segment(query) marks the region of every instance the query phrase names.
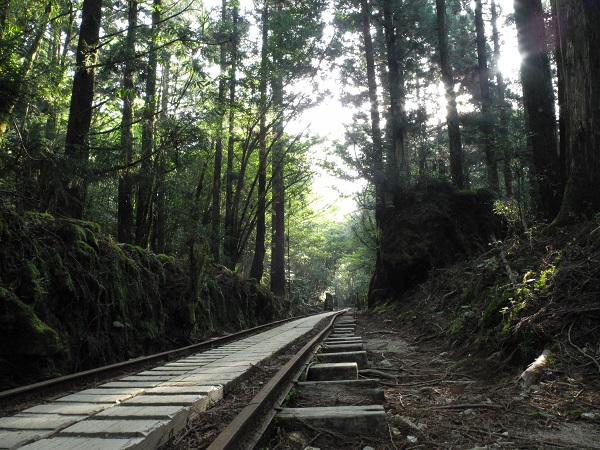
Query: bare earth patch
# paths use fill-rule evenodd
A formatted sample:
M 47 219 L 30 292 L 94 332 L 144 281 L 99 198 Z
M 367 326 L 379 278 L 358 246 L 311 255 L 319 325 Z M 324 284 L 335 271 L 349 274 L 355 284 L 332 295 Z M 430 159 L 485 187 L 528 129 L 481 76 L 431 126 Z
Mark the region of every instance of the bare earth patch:
M 504 449 L 548 449 L 557 448 L 580 449 L 600 449 L 600 396 L 598 379 L 586 383 L 576 376 L 554 370 L 546 370 L 539 384 L 523 392 L 517 382 L 519 372 L 500 371 L 496 364 L 484 359 L 455 359 L 452 354 L 440 350 L 434 341 L 419 341 L 408 333 L 376 319 L 360 316 L 358 334 L 362 334 L 366 342 L 370 360 L 376 368 L 394 375 L 395 379 L 381 380 L 386 387 L 386 408 L 390 430 L 390 441 L 378 448 Z

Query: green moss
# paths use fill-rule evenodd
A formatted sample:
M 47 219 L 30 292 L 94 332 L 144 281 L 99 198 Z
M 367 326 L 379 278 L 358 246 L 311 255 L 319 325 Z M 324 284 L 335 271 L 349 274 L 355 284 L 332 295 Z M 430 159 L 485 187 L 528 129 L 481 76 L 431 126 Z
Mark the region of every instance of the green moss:
M 92 222 L 80 220 L 72 219 L 65 219 L 67 220 L 74 225 L 79 227 L 80 228 L 86 229 L 94 233 L 99 233 L 101 232 L 101 228 L 99 224 Z
M 175 258 L 171 256 L 163 254 L 157 254 L 156 257 L 161 264 L 163 264 L 163 265 L 168 263 L 171 264 L 175 262 Z

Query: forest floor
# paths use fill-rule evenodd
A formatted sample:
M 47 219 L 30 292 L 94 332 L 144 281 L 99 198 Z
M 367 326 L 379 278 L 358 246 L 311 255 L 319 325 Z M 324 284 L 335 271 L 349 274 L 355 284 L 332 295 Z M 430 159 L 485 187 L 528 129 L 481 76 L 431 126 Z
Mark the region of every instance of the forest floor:
M 384 381 L 390 437 L 389 441 L 373 447 L 379 449 L 412 448 L 439 449 L 600 449 L 600 379 L 585 377 L 577 373 L 567 373 L 554 368 L 546 369 L 539 383 L 526 390 L 517 382 L 522 369 L 510 368 L 500 369 L 498 365 L 485 359 L 444 351 L 439 343 L 418 334 L 418 327 L 400 328 L 373 318 L 368 321 L 366 314 L 361 316 L 361 328 L 357 332 L 365 337 L 370 363 L 396 377 Z
M 365 436 L 352 438 L 320 429 L 309 435 L 279 431 L 265 449 L 359 450 L 438 449 L 600 449 L 600 379 L 583 379 L 578 373 L 566 373 L 556 369 L 546 369 L 540 382 L 527 390 L 522 390 L 518 382 L 520 370 L 507 368 L 500 370 L 496 363 L 442 350 L 442 344 L 419 333 L 418 327 L 401 327 L 373 314 L 359 313 L 356 334 L 364 337 L 371 366 L 389 375 L 380 381 L 385 393 L 389 435 L 382 439 Z M 167 444 L 168 450 L 205 449 L 211 441 L 256 393 L 284 362 L 279 358 L 238 387 L 213 408 L 189 424 L 187 430 Z

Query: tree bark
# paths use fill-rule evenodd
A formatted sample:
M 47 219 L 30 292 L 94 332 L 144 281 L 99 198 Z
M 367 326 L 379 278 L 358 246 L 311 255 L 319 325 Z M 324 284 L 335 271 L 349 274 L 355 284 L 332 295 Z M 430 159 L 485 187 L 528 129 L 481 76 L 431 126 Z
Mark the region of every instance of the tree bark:
M 166 146 L 164 142 L 161 143 L 161 151 L 156 152 L 155 159 L 155 193 L 154 200 L 151 241 L 151 249 L 155 254 L 166 253 L 167 243 L 166 235 L 167 231 L 167 194 L 165 182 L 167 171 L 165 150 Z M 162 69 L 160 109 L 160 116 L 159 126 L 164 129 L 168 116 L 168 109 L 170 98 L 169 80 L 171 71 L 170 54 L 165 53 L 163 59 L 165 62 Z
M 489 72 L 487 60 L 487 52 L 485 32 L 482 10 L 482 0 L 476 0 L 475 19 L 477 39 L 478 70 L 479 78 L 481 101 L 481 127 L 483 145 L 486 161 L 487 180 L 488 188 L 495 192 L 499 192 L 498 166 L 497 157 L 493 143 L 493 119 L 491 113 L 491 106 L 489 82 Z
M 215 155 L 213 177 L 213 189 L 211 215 L 211 225 L 212 229 L 211 244 L 211 252 L 213 259 L 216 263 L 220 263 L 221 259 L 221 247 L 220 243 L 221 239 L 221 201 L 222 179 L 222 169 L 224 133 L 224 122 L 226 107 L 226 103 L 225 98 L 227 85 L 226 81 L 227 71 L 227 50 L 228 42 L 224 41 L 220 46 L 220 74 L 217 104 L 218 112 L 218 124 L 217 137 L 215 147 Z M 228 14 L 227 0 L 222 0 L 221 11 L 221 19 L 223 26 L 225 26 Z
M 600 4 L 596 1 L 564 0 L 556 0 L 556 6 L 560 43 L 561 67 L 564 83 L 565 116 L 567 160 L 567 181 L 562 204 L 555 223 L 560 224 L 571 222 L 585 215 L 590 216 L 600 211 L 600 121 L 600 54 L 598 46 L 600 39 Z
M 389 124 L 391 148 L 388 153 L 387 176 L 387 181 L 392 188 L 396 197 L 409 181 L 409 163 L 404 141 L 405 114 L 403 100 L 403 77 L 399 61 L 393 12 L 392 0 L 382 0 L 383 24 L 386 45 L 389 101 L 390 101 Z
M 154 143 L 157 102 L 157 79 L 158 57 L 156 48 L 162 9 L 162 0 L 154 0 L 152 18 L 152 25 L 147 70 L 145 105 L 142 118 L 141 160 L 136 200 L 136 231 L 135 244 L 144 248 L 148 246 L 151 227 L 152 211 L 153 176 L 152 171 L 152 157 L 154 149 Z
M 271 250 L 270 281 L 270 291 L 277 296 L 284 296 L 286 291 L 285 272 L 285 247 L 286 243 L 285 224 L 285 194 L 284 175 L 285 155 L 282 138 L 283 132 L 282 114 L 283 104 L 283 88 L 281 75 L 276 74 L 272 80 L 273 98 L 273 104 L 277 117 L 274 126 L 274 143 L 272 149 L 272 227 Z
M 74 76 L 65 146 L 65 159 L 66 163 L 65 172 L 70 174 L 65 181 L 64 192 L 60 193 L 57 205 L 58 211 L 64 215 L 82 220 L 87 192 L 88 178 L 87 173 L 90 147 L 89 142 L 89 133 L 91 124 L 95 83 L 95 71 L 93 67 L 97 56 L 102 12 L 102 0 L 84 0 L 78 45 L 76 55 L 76 67 Z
M 374 51 L 371 33 L 371 26 L 370 15 L 367 0 L 361 0 L 361 8 L 364 50 L 367 69 L 367 73 L 368 91 L 370 103 L 371 137 L 373 147 L 372 151 L 373 171 L 373 181 L 375 188 L 375 212 L 376 222 L 379 226 L 382 222 L 385 205 L 384 187 L 383 146 L 380 123 L 379 105 L 377 91 L 377 83 L 375 66 Z
M 439 47 L 441 71 L 445 92 L 447 114 L 446 116 L 449 145 L 451 177 L 454 185 L 460 189 L 466 189 L 466 182 L 464 172 L 464 162 L 460 129 L 460 125 L 456 102 L 456 95 L 454 89 L 454 82 L 452 68 L 450 62 L 448 38 L 448 30 L 446 16 L 446 7 L 445 0 L 436 0 L 438 43 Z
M 528 135 L 528 144 L 532 157 L 532 180 L 534 187 L 534 196 L 540 218 L 552 220 L 559 211 L 564 188 L 564 184 L 558 151 L 554 102 L 551 74 L 546 42 L 546 34 L 541 0 L 514 0 L 515 18 L 519 50 L 522 58 L 521 69 L 521 79 L 523 90 L 523 101 L 527 117 Z
M 283 141 L 284 126 L 283 121 L 284 97 L 282 71 L 282 63 L 275 52 L 273 59 L 273 65 L 271 83 L 273 99 L 273 108 L 275 117 L 273 125 L 273 139 L 271 159 L 272 183 L 271 241 L 270 289 L 273 294 L 280 297 L 285 296 L 286 291 L 285 268 L 285 249 L 286 241 L 285 218 L 285 186 L 284 179 L 285 153 Z M 277 48 L 282 48 L 282 37 L 279 33 L 275 36 Z M 278 2 L 277 9 L 278 16 L 282 15 L 283 4 Z
M 138 8 L 138 0 L 130 0 L 128 14 L 128 29 L 126 39 L 126 49 L 127 57 L 124 68 L 122 85 L 124 93 L 123 98 L 121 129 L 121 147 L 123 154 L 123 163 L 126 168 L 119 174 L 118 197 L 118 230 L 117 234 L 119 243 L 134 243 L 134 215 L 133 192 L 134 182 L 131 164 L 133 159 L 133 119 L 134 115 L 133 104 L 135 98 L 134 61 L 137 36 Z
M 229 101 L 228 134 L 225 201 L 225 213 L 224 254 L 225 265 L 230 269 L 235 270 L 234 256 L 237 248 L 237 241 L 234 237 L 235 233 L 234 195 L 233 191 L 234 183 L 234 133 L 235 113 L 236 87 L 238 48 L 239 41 L 238 32 L 239 4 L 237 0 L 233 0 L 232 5 L 232 24 L 231 61 L 229 72 Z
M 260 95 L 259 156 L 256 229 L 254 255 L 251 266 L 250 277 L 260 282 L 263 276 L 264 268 L 266 228 L 266 186 L 267 152 L 266 137 L 267 131 L 266 123 L 267 103 L 267 84 L 268 54 L 267 50 L 269 30 L 269 14 L 267 1 L 265 0 L 262 13 L 262 41 L 261 56 L 260 81 L 259 85 Z

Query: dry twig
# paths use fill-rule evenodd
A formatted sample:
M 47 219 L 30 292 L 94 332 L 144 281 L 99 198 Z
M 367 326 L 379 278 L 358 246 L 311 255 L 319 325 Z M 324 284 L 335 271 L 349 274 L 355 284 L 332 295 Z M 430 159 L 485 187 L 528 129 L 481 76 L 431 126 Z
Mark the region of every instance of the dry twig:
M 574 324 L 574 321 L 570 326 L 568 332 L 568 339 L 570 344 L 575 348 L 583 355 L 590 359 L 595 363 L 598 368 L 598 369 L 600 373 L 600 363 L 595 358 L 588 354 L 579 347 L 572 342 L 571 337 L 571 330 Z

